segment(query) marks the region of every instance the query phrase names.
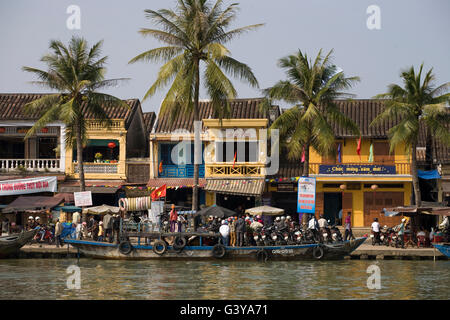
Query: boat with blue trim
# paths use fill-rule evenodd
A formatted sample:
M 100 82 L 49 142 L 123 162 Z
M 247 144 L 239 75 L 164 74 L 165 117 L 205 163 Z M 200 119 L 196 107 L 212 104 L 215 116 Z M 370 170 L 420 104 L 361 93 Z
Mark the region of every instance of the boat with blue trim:
M 443 243 L 439 244 L 433 244 L 433 246 L 437 249 L 444 255 L 449 258 L 450 258 L 450 243 Z
M 69 244 L 78 249 L 80 253 L 88 257 L 106 259 L 127 259 L 131 260 L 164 259 L 205 260 L 214 259 L 241 260 L 277 261 L 282 260 L 327 260 L 342 259 L 358 248 L 367 238 L 364 237 L 332 244 L 313 243 L 309 244 L 261 246 L 245 246 L 241 247 L 225 246 L 219 243 L 212 245 L 202 239 L 207 238 L 217 238 L 218 234 L 192 233 L 174 233 L 144 234 L 139 237 L 136 242 L 132 242 L 128 239 L 123 239 L 119 244 L 113 243 L 71 239 L 64 239 L 64 242 Z

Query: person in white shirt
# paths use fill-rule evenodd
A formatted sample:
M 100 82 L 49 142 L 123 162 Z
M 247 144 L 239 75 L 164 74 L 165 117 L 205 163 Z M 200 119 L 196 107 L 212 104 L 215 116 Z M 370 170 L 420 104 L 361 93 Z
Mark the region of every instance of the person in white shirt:
M 375 243 L 380 243 L 379 239 L 380 233 L 380 225 L 377 218 L 374 218 L 374 221 L 371 226 L 372 230 L 373 234 L 374 232 Z
M 319 228 L 324 228 L 328 226 L 328 222 L 327 221 L 322 214 L 321 216 L 320 214 L 320 219 L 318 220 Z
M 230 231 L 230 229 L 228 225 L 226 220 L 222 220 L 222 223 L 220 229 L 219 227 L 219 232 L 221 235 L 223 245 L 228 246 L 229 237 Z

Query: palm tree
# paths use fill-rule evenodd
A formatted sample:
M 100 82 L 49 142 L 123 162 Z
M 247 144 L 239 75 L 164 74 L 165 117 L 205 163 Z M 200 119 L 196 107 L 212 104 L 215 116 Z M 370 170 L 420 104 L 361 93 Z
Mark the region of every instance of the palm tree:
M 85 190 L 85 183 L 82 147 L 87 140 L 86 131 L 86 123 L 82 112 L 88 112 L 94 115 L 96 119 L 101 120 L 105 126 L 109 126 L 111 122 L 104 110 L 104 107 L 129 107 L 123 100 L 110 95 L 97 92 L 98 89 L 116 85 L 121 79 L 104 80 L 106 56 L 100 58 L 102 41 L 98 42 L 89 49 L 86 40 L 76 37 L 72 37 L 67 48 L 62 42 L 53 40 L 50 43 L 51 52 L 40 59 L 47 65 L 47 71 L 29 67 L 22 67 L 23 70 L 34 74 L 40 79 L 34 83 L 59 92 L 46 95 L 25 105 L 25 111 L 31 113 L 39 112 L 40 118 L 28 132 L 25 138 L 28 138 L 49 123 L 60 120 L 66 124 L 66 145 L 71 147 L 76 139 L 77 157 L 81 192 Z
M 171 82 L 170 88 L 165 96 L 161 105 L 161 113 L 170 113 L 173 120 L 177 114 L 193 114 L 194 121 L 200 121 L 199 108 L 200 73 L 202 68 L 203 83 L 210 98 L 216 116 L 221 119 L 229 115 L 229 107 L 228 100 L 236 97 L 236 91 L 233 85 L 225 73 L 245 81 L 254 87 L 258 87 L 258 83 L 250 68 L 245 64 L 233 59 L 224 44 L 244 33 L 260 26 L 260 24 L 243 27 L 227 31 L 231 23 L 236 18 L 237 4 L 232 4 L 222 10 L 223 0 L 218 0 L 213 4 L 206 0 L 178 0 L 175 10 L 162 9 L 157 11 L 151 10 L 145 10 L 147 17 L 161 27 L 161 29 L 141 29 L 140 33 L 145 36 L 150 36 L 166 44 L 142 53 L 132 59 L 130 63 L 141 61 L 161 62 L 165 64 L 159 70 L 157 79 L 145 94 L 144 100 L 154 95 L 156 91 L 166 86 Z M 194 162 L 194 180 L 192 209 L 196 210 L 198 206 L 198 191 L 199 165 Z
M 375 125 L 388 119 L 400 119 L 400 122 L 391 128 L 388 133 L 390 144 L 390 153 L 397 147 L 395 146 L 405 144 L 406 151 L 411 154 L 411 169 L 414 191 L 415 203 L 419 208 L 421 205 L 421 196 L 418 176 L 416 150 L 418 143 L 420 127 L 426 126 L 427 137 L 426 140 L 429 141 L 432 135 L 446 144 L 450 145 L 450 133 L 449 129 L 450 119 L 450 114 L 447 106 L 450 101 L 450 93 L 446 93 L 450 87 L 450 82 L 445 83 L 435 88 L 433 84 L 435 77 L 432 73 L 432 68 L 428 71 L 422 81 L 422 77 L 423 63 L 416 74 L 413 66 L 406 70 L 401 71 L 400 77 L 402 78 L 404 87 L 394 84 L 389 85 L 387 93 L 377 95 L 375 98 L 386 99 L 386 106 L 383 112 L 374 119 L 371 125 Z
M 342 127 L 351 130 L 355 135 L 359 135 L 359 129 L 353 121 L 341 113 L 334 100 L 340 98 L 353 96 L 340 90 L 350 89 L 354 82 L 360 81 L 358 77 L 345 77 L 343 71 L 331 63 L 332 50 L 323 58 L 321 49 L 313 62 L 299 50 L 297 54 L 287 56 L 279 60 L 279 66 L 286 70 L 287 80 L 280 81 L 270 88 L 264 90 L 266 98 L 265 108 L 270 105 L 272 100 L 281 100 L 295 105 L 283 113 L 272 124 L 271 129 L 279 129 L 280 136 L 287 151 L 287 157 L 292 160 L 299 160 L 304 151 L 304 159 L 303 176 L 309 176 L 309 152 L 311 146 L 319 155 L 328 156 L 335 154 L 335 137 L 331 123 L 336 123 Z

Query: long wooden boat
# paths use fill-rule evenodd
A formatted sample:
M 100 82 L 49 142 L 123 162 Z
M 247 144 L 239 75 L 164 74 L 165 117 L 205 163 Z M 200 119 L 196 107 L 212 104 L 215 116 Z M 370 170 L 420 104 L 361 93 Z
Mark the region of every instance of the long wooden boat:
M 126 259 L 135 260 L 158 259 L 174 259 L 197 260 L 219 259 L 232 260 L 258 260 L 262 261 L 273 260 L 320 260 L 341 259 L 359 247 L 366 239 L 365 237 L 339 243 L 331 244 L 317 244 L 266 246 L 252 246 L 238 247 L 215 245 L 187 245 L 181 250 L 170 245 L 167 246 L 165 250 L 157 249 L 152 245 L 138 244 L 128 245 L 125 251 L 123 244 L 70 239 L 64 239 L 64 243 L 69 243 L 83 254 L 88 257 L 104 259 Z
M 433 244 L 433 246 L 437 249 L 443 254 L 447 257 L 450 258 L 450 244 L 448 243 L 444 243 L 442 244 Z
M 33 238 L 37 231 L 38 230 L 31 230 L 29 231 L 23 232 L 15 234 L 12 234 L 8 236 L 0 236 L 0 259 L 16 252 Z

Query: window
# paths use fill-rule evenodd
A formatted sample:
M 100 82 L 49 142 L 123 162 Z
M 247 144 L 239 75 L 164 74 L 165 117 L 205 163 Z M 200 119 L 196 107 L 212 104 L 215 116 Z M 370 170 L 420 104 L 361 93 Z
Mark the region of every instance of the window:
M 236 162 L 258 162 L 258 141 L 240 141 L 238 142 L 216 142 L 216 162 L 234 162 L 234 158 L 236 154 Z
M 389 152 L 390 148 L 389 143 L 388 141 L 374 141 L 373 144 L 374 162 L 377 163 L 393 163 L 394 161 L 394 153 L 390 154 Z

